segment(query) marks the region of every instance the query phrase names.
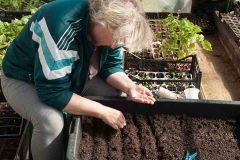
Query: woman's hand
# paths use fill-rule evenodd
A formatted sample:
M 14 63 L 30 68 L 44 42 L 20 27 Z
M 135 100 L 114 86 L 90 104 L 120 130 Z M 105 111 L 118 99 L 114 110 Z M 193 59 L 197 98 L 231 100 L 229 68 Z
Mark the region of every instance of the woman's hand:
M 141 85 L 137 85 L 123 72 L 117 72 L 113 74 L 112 74 L 106 79 L 107 83 L 114 87 L 122 91 L 127 94 L 129 98 L 130 98 L 134 101 L 140 103 L 154 104 L 155 100 L 155 99 L 153 96 L 151 91 L 145 87 Z
M 109 125 L 113 128 L 117 130 L 122 128 L 126 125 L 126 121 L 124 115 L 118 110 L 105 106 L 104 105 L 101 109 L 100 115 L 99 118 L 103 120 L 105 123 Z
M 127 93 L 129 97 L 130 98 L 134 101 L 140 103 L 154 104 L 155 100 L 156 101 L 154 97 L 153 96 L 152 92 L 147 88 L 141 85 L 135 85 L 131 86 L 128 90 L 128 93 Z
M 125 118 L 121 112 L 117 110 L 103 105 L 99 103 L 86 98 L 78 95 L 74 93 L 70 101 L 66 107 L 65 106 L 64 111 L 70 113 L 80 115 L 85 115 L 94 117 L 98 118 L 102 120 L 107 124 L 114 128 L 115 129 L 119 129 L 123 128 L 126 124 L 126 122 Z

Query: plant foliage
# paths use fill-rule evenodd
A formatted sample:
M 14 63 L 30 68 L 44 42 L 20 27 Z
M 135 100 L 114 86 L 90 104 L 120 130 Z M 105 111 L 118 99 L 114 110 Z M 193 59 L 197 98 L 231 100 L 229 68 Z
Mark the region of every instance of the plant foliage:
M 42 0 L 0 0 L 0 10 L 7 11 L 29 11 L 34 8 L 37 8 L 44 4 L 44 1 Z
M 30 16 L 25 16 L 20 19 L 21 20 L 16 19 L 11 21 L 11 23 L 5 22 L 0 21 L 0 66 L 2 65 L 2 61 L 6 52 L 7 48 L 9 47 L 11 43 L 14 39 L 21 31 L 25 25 L 28 21 L 31 16 L 29 15 Z
M 179 59 L 195 53 L 197 49 L 196 48 L 196 43 L 200 43 L 203 48 L 204 49 L 208 51 L 212 51 L 212 47 L 210 42 L 206 40 L 205 39 L 203 35 L 201 34 L 202 30 L 199 26 L 195 25 L 187 19 L 186 18 L 180 19 L 179 16 L 174 16 L 173 14 L 169 14 L 167 18 L 159 20 L 163 27 L 159 30 L 161 31 L 156 32 L 156 40 L 160 42 L 159 49 L 159 54 L 160 54 L 164 57 L 171 57 L 175 59 Z

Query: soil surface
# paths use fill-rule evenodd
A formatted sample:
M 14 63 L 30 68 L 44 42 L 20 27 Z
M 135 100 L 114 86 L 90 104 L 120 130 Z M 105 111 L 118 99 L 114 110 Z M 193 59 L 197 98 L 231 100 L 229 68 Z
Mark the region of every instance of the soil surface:
M 105 160 L 109 159 L 114 160 L 159 160 L 157 159 L 166 160 L 183 160 L 188 150 L 191 153 L 198 152 L 198 157 L 196 158 L 205 160 L 209 159 L 214 160 L 235 160 L 240 159 L 239 141 L 240 139 L 240 124 L 238 120 L 210 119 L 195 117 L 188 117 L 184 115 L 175 115 L 157 114 L 149 116 L 136 114 L 125 114 L 127 125 L 122 129 L 117 131 L 106 125 L 99 119 L 87 117 L 83 117 L 82 122 L 83 129 L 81 142 L 80 143 L 78 155 L 80 159 L 89 160 L 93 159 L 96 160 Z

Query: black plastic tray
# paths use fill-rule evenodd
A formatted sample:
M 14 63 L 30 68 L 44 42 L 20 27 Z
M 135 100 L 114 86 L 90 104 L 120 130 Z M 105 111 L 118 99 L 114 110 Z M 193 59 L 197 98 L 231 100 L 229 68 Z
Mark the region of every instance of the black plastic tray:
M 224 14 L 225 13 L 219 13 L 219 17 L 221 20 L 222 25 L 224 25 L 224 27 L 225 27 L 227 31 L 238 45 L 239 47 L 240 45 L 240 26 L 239 28 L 240 24 L 240 17 L 239 20 L 235 20 L 237 19 L 237 16 L 232 15 L 232 16 Z M 230 24 L 231 22 L 232 26 Z M 235 29 L 233 27 L 234 25 Z
M 0 106 L 0 138 L 3 137 L 20 137 L 22 134 L 25 123 L 25 120 L 21 117 L 13 110 L 11 108 L 6 102 L 2 102 Z
M 216 32 L 215 31 L 215 26 L 212 19 L 212 16 L 210 16 L 206 14 L 198 14 L 188 13 L 184 13 L 176 14 L 178 13 L 173 13 L 173 15 L 179 15 L 181 19 L 182 18 L 186 18 L 192 22 L 196 25 L 198 25 L 202 30 L 204 34 L 208 34 Z M 162 12 L 147 12 L 146 14 L 146 18 L 149 19 L 162 19 L 167 17 L 170 13 Z
M 196 100 L 169 100 L 163 99 L 156 101 L 154 105 L 150 105 L 135 103 L 128 99 L 124 98 L 120 98 L 88 97 L 93 100 L 97 101 L 107 106 L 113 107 L 124 112 L 132 113 L 145 114 L 165 113 L 166 114 L 185 114 L 191 116 L 199 117 L 214 118 L 236 118 L 240 116 L 240 101 L 228 101 Z M 73 121 L 72 129 L 71 129 L 68 146 L 67 151 L 67 160 L 79 160 L 78 154 L 79 146 L 81 139 L 82 130 L 81 127 L 81 117 L 75 117 Z
M 173 61 L 160 60 L 150 59 L 138 58 L 126 52 L 124 57 L 124 69 L 134 68 L 140 71 L 149 71 L 166 72 L 172 72 L 176 73 L 181 72 L 189 73 L 193 76 L 191 80 L 173 80 L 169 79 L 163 80 L 137 80 L 135 81 L 142 82 L 159 82 L 157 83 L 173 82 L 188 83 L 192 83 L 195 87 L 200 88 L 201 83 L 202 73 L 199 66 L 198 60 L 196 55 L 191 55 L 179 60 Z M 183 71 L 181 71 L 177 68 L 185 67 L 188 68 Z M 135 65 L 130 67 L 129 63 Z M 148 70 L 145 68 L 149 68 L 147 67 L 151 66 Z

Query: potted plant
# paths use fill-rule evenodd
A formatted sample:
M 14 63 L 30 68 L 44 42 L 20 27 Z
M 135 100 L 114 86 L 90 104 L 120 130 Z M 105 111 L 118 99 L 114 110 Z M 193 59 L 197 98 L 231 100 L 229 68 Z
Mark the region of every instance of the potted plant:
M 156 38 L 154 43 L 153 44 L 153 48 L 152 52 L 153 54 L 153 58 L 157 59 L 172 60 L 177 60 L 196 53 L 196 43 L 200 43 L 203 48 L 204 49 L 208 51 L 212 51 L 212 47 L 210 42 L 206 40 L 202 34 L 201 35 L 202 30 L 199 26 L 195 25 L 186 18 L 180 19 L 179 15 L 177 16 L 172 15 L 174 14 L 169 14 L 167 18 L 155 21 L 154 28 L 155 26 L 155 36 Z

